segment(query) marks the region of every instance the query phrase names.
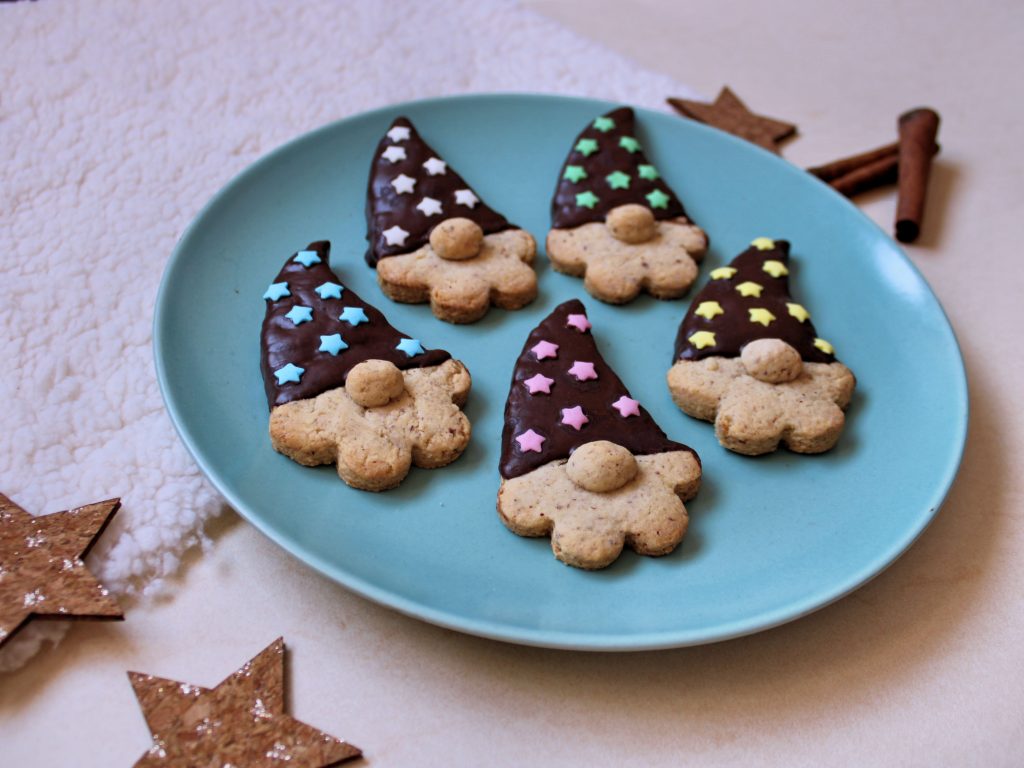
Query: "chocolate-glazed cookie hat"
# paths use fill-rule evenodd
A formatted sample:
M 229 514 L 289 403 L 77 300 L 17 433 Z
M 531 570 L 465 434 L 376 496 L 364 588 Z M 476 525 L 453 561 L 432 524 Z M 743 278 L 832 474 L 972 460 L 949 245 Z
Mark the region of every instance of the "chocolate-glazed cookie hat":
M 674 360 L 699 360 L 711 356 L 738 357 L 744 346 L 755 340 L 768 338 L 780 339 L 793 347 L 804 361 L 826 363 L 835 362 L 833 345 L 818 337 L 807 310 L 791 298 L 788 282 L 789 241 L 759 237 L 727 266 L 712 270 L 707 284 L 693 300 L 677 334 Z
M 290 257 L 264 295 L 267 306 L 261 333 L 261 367 L 270 408 L 295 400 L 310 398 L 344 384 L 349 371 L 359 363 L 372 359 L 389 361 L 400 369 L 420 368 L 440 364 L 451 357 L 444 350 L 426 350 L 419 341 L 400 332 L 389 324 L 382 313 L 340 282 L 329 266 L 330 242 L 318 240 Z
M 455 217 L 470 219 L 479 225 L 485 235 L 514 227 L 503 216 L 487 206 L 467 183 L 420 136 L 411 122 L 406 117 L 397 117 L 378 145 L 370 170 L 366 211 L 369 245 L 365 260 L 374 267 L 381 258 L 414 251 L 426 244 L 431 230 L 442 221 Z
M 689 447 L 669 440 L 647 411 L 635 400 L 596 348 L 584 305 L 577 299 L 560 305 L 531 332 L 515 365 L 505 413 L 500 472 L 504 479 L 515 478 L 556 459 L 567 459 L 576 448 L 592 441 L 607 440 L 628 448 L 635 456 L 682 450 L 693 452 Z
M 634 111 L 630 108 L 621 107 L 595 119 L 578 136 L 561 170 L 552 205 L 552 227 L 559 229 L 573 228 L 590 222 L 603 222 L 608 211 L 625 204 L 638 204 L 649 208 L 657 220 L 687 216 L 682 203 L 646 157 L 636 136 Z

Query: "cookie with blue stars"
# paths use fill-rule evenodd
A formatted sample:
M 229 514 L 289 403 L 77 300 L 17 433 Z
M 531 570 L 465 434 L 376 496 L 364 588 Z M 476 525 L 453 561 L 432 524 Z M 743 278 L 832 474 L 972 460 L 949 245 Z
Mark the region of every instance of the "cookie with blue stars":
M 335 464 L 340 477 L 351 486 L 378 492 L 398 485 L 412 467 L 441 467 L 457 459 L 467 446 L 472 427 L 462 410 L 472 383 L 467 368 L 444 350 L 429 349 L 421 340 L 396 330 L 378 309 L 363 300 L 330 269 L 330 242 L 318 241 L 291 255 L 262 296 L 267 308 L 261 332 L 261 365 L 270 414 L 270 437 L 274 449 L 302 465 Z
M 586 290 L 600 300 L 615 304 L 630 302 L 643 291 L 659 299 L 673 299 L 684 295 L 697 277 L 698 263 L 707 251 L 708 239 L 704 231 L 689 218 L 683 204 L 647 156 L 638 137 L 634 110 L 623 106 L 592 120 L 576 138 L 560 171 L 551 208 L 551 228 L 547 237 L 547 251 L 555 270 L 583 278 Z

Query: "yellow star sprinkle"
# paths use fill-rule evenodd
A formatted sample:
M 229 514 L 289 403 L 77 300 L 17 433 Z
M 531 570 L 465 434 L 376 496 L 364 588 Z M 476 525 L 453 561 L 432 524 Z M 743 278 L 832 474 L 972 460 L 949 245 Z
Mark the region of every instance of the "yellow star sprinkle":
M 717 301 L 705 301 L 700 303 L 694 314 L 705 318 L 708 320 L 712 320 L 716 316 L 725 313 L 721 306 Z
M 822 351 L 827 354 L 834 354 L 834 348 L 830 343 L 823 339 L 819 338 L 815 338 L 814 342 L 814 346 L 818 349 Z
M 762 269 L 773 277 L 778 278 L 789 274 L 788 269 L 781 261 L 775 260 L 767 260 L 762 264 Z
M 766 237 L 758 237 L 751 242 L 751 246 L 760 250 L 771 250 L 775 248 L 775 241 Z
M 795 303 L 786 303 L 788 313 L 802 323 L 809 319 L 809 313 L 802 305 Z
M 750 317 L 750 322 L 759 323 L 766 327 L 777 318 L 767 309 L 763 308 L 753 308 L 748 310 Z
M 715 336 L 714 332 L 704 331 L 697 331 L 688 337 L 688 341 L 695 346 L 698 350 L 707 347 L 716 345 Z
M 712 279 L 731 279 L 735 274 L 737 270 L 735 268 L 726 266 L 717 268 L 711 271 L 710 275 Z
M 744 297 L 760 297 L 763 287 L 759 284 L 750 281 L 746 281 L 736 286 L 736 290 Z

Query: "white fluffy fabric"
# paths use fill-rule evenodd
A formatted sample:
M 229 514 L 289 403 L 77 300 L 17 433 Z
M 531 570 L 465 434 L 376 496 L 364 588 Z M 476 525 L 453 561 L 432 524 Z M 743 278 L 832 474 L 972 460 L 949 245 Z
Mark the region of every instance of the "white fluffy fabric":
M 182 447 L 163 408 L 152 361 L 151 315 L 162 269 L 180 234 L 204 203 L 227 181 L 269 149 L 325 123 L 392 102 L 463 92 L 537 91 L 600 97 L 658 107 L 668 93 L 692 97 L 693 93 L 515 4 L 489 0 L 417 3 L 151 0 L 43 0 L 0 5 L 0 222 L 0 361 L 0 489 L 36 515 L 115 496 L 123 498 L 123 508 L 90 557 L 89 566 L 121 598 L 148 593 L 177 569 L 184 550 L 204 543 L 203 524 L 225 507 Z M 16 668 L 66 629 L 62 622 L 34 622 L 0 653 L 0 669 Z

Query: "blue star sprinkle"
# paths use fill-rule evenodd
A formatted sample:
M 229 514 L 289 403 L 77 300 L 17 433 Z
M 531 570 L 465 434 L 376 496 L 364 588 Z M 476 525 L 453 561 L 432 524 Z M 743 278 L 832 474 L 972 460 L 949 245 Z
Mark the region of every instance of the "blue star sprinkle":
M 277 379 L 277 385 L 281 386 L 287 383 L 299 383 L 302 375 L 305 369 L 288 362 L 287 364 L 275 371 L 274 374 Z
M 296 325 L 312 320 L 312 309 L 313 308 L 295 305 L 285 316 L 289 319 Z
M 272 283 L 262 297 L 273 301 L 277 301 L 280 299 L 291 295 L 288 286 L 288 282 Z
M 343 288 L 341 285 L 331 282 L 326 282 L 314 288 L 321 299 L 327 299 L 329 298 L 340 299 L 342 294 Z
M 344 307 L 342 313 L 339 318 L 340 321 L 347 322 L 355 327 L 361 323 L 368 323 L 369 321 L 363 309 L 359 307 Z
M 340 351 L 348 348 L 348 344 L 345 343 L 340 334 L 335 334 L 331 335 L 320 335 L 321 344 L 318 351 L 327 352 L 333 356 L 337 356 Z
M 415 339 L 403 339 L 397 344 L 396 349 L 402 351 L 409 357 L 424 353 L 425 350 L 419 340 Z
M 321 259 L 315 251 L 304 250 L 297 253 L 293 260 L 300 263 L 307 268 L 315 264 L 321 263 Z

